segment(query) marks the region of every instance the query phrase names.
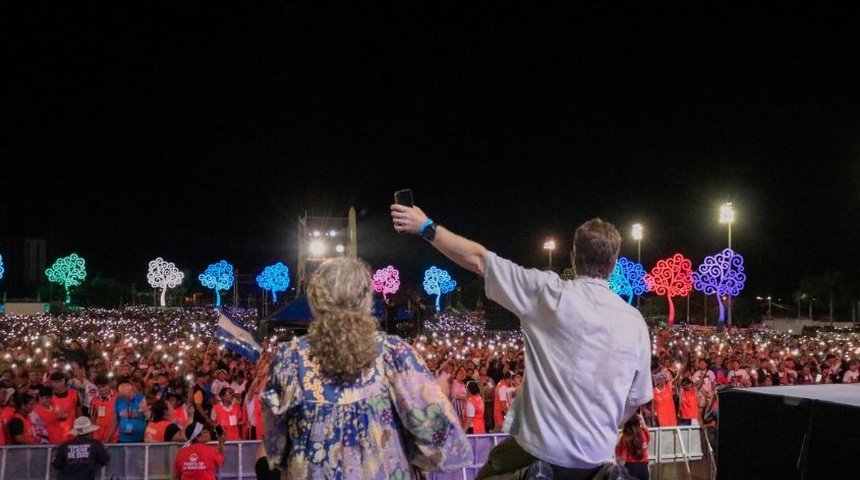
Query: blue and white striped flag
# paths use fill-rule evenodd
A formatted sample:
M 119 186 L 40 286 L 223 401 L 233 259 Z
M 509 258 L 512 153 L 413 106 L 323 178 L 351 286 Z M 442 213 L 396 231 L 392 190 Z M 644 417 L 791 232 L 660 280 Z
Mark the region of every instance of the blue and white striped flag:
M 260 356 L 262 352 L 262 347 L 254 338 L 248 329 L 229 315 L 229 314 L 221 310 L 217 325 L 216 336 L 222 341 L 225 346 L 233 351 L 253 360 L 257 360 Z

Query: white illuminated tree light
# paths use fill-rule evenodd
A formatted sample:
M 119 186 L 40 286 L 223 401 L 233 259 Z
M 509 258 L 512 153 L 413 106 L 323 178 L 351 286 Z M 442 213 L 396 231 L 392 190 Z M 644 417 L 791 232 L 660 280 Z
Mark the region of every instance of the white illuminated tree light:
M 151 287 L 157 289 L 161 289 L 160 304 L 162 307 L 166 306 L 166 292 L 167 288 L 174 288 L 181 284 L 184 278 L 184 273 L 178 269 L 176 265 L 172 262 L 166 262 L 163 258 L 159 257 L 149 262 L 149 270 L 147 275 L 147 279 Z

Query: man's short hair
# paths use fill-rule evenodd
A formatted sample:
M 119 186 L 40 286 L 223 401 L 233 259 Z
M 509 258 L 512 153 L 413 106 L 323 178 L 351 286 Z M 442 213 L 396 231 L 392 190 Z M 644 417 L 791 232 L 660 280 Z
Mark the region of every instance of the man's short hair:
M 45 386 L 41 386 L 39 389 L 39 397 L 52 397 L 53 395 L 53 390 L 51 387 Z
M 50 377 L 49 377 L 51 381 L 65 381 L 66 379 L 65 375 L 62 372 L 56 371 L 52 373 L 51 373 Z

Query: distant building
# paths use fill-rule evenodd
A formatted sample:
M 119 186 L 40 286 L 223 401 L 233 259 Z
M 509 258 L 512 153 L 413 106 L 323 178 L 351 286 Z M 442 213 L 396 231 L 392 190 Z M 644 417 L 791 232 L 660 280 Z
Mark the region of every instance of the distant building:
M 47 249 L 47 241 L 43 239 L 37 239 L 17 237 L 7 237 L 0 239 L 0 252 L 2 252 L 5 273 L 0 282 L 0 292 L 4 292 L 7 298 L 34 298 L 38 296 L 38 288 L 44 277 L 44 272 L 48 268 Z

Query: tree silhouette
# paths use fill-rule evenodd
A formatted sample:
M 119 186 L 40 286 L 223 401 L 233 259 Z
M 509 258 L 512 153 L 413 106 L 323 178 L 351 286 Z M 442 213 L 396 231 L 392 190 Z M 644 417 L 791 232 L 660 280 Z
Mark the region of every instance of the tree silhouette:
M 202 285 L 207 288 L 214 290 L 216 297 L 216 308 L 221 306 L 220 290 L 227 290 L 232 287 L 235 279 L 233 272 L 233 266 L 224 260 L 222 260 L 208 266 L 204 273 L 200 274 L 198 278 Z
M 440 300 L 441 294 L 451 292 L 456 286 L 456 281 L 453 280 L 448 272 L 433 266 L 425 271 L 423 286 L 426 293 L 430 295 L 436 295 L 435 305 L 436 311 L 440 311 Z
M 667 323 L 669 327 L 673 326 L 675 309 L 672 298 L 676 296 L 685 296 L 689 294 L 692 288 L 692 282 L 691 261 L 678 252 L 670 258 L 659 260 L 650 273 L 644 275 L 644 281 L 648 290 L 658 295 L 666 295 L 669 306 L 669 311 Z
M 276 291 L 285 292 L 290 285 L 289 268 L 281 262 L 266 266 L 261 274 L 256 277 L 257 284 L 261 289 L 272 292 L 272 302 L 277 303 Z
M 87 274 L 85 264 L 85 259 L 73 253 L 67 257 L 58 258 L 52 266 L 45 271 L 49 281 L 60 284 L 64 287 L 65 295 L 65 304 L 69 304 L 70 300 L 71 288 L 80 285 L 85 279 Z
M 716 295 L 719 311 L 719 317 L 718 322 L 722 328 L 725 320 L 725 309 L 722 299 L 726 296 L 737 296 L 744 286 L 746 277 L 744 270 L 742 256 L 727 247 L 722 252 L 712 256 L 706 256 L 702 264 L 698 266 L 696 271 L 692 273 L 694 288 L 706 295 Z
M 397 292 L 400 286 L 399 271 L 390 265 L 382 269 L 377 270 L 374 274 L 372 280 L 374 291 L 382 293 L 384 301 L 387 298 L 388 294 L 393 294 Z
M 641 264 L 632 261 L 624 257 L 620 257 L 608 281 L 611 289 L 620 296 L 628 296 L 628 304 L 632 304 L 633 297 L 640 295 L 648 290 L 644 281 L 645 271 Z
M 178 269 L 176 265 L 172 262 L 166 262 L 163 258 L 159 257 L 149 262 L 149 270 L 147 274 L 147 279 L 150 286 L 156 289 L 161 289 L 160 302 L 160 306 L 166 306 L 166 292 L 167 288 L 174 288 L 181 284 L 184 278 L 184 273 Z

